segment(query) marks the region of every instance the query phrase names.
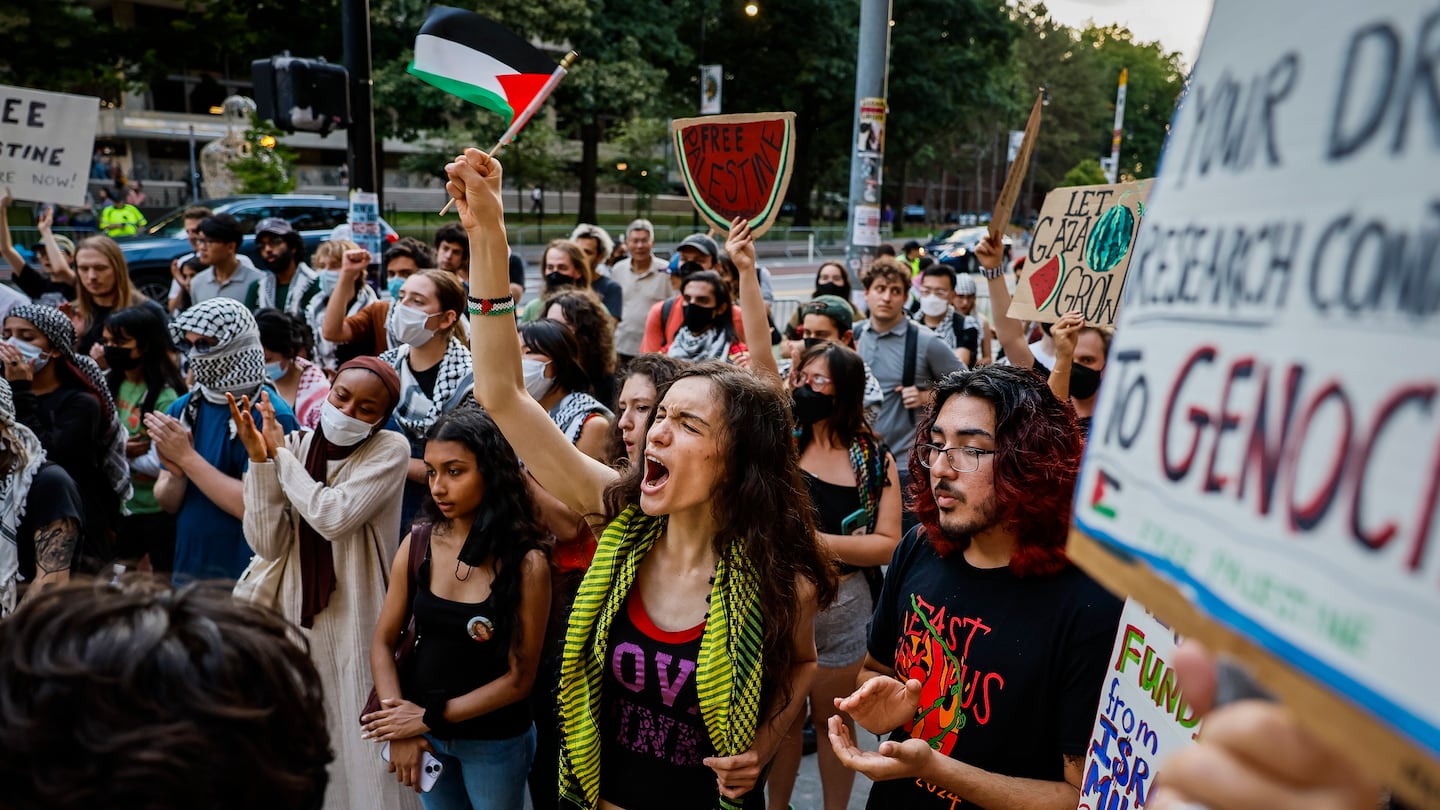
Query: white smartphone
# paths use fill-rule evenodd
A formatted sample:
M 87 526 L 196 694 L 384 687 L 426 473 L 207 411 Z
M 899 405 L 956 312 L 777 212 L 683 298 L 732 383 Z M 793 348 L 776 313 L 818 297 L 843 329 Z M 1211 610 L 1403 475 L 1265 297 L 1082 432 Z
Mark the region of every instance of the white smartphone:
M 422 768 L 420 780 L 420 787 L 423 792 L 430 792 L 442 774 L 443 764 L 426 750 L 422 754 Z M 382 759 L 388 763 L 390 759 L 390 742 L 386 741 L 381 750 Z

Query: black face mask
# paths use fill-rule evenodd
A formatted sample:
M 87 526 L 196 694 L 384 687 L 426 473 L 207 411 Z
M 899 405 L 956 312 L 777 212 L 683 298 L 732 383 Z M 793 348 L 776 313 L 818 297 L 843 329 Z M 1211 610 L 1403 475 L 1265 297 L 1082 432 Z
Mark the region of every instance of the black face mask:
M 838 297 L 848 301 L 849 297 L 845 288 L 841 285 L 833 283 L 822 283 L 816 285 L 813 297 L 818 297 L 822 295 L 830 295 Z
M 1071 397 L 1077 399 L 1087 399 L 1095 395 L 1101 382 L 1103 372 L 1075 363 L 1071 366 L 1069 389 Z
M 697 334 L 706 330 L 713 324 L 715 317 L 715 311 L 714 307 L 708 307 L 692 304 L 685 304 L 683 308 L 684 324 L 692 334 Z
M 575 286 L 579 283 L 578 279 L 560 272 L 553 272 L 545 275 L 546 286 L 548 290 L 553 290 L 568 286 Z
M 792 393 L 792 409 L 794 417 L 797 423 L 804 426 L 809 426 L 828 417 L 833 413 L 835 404 L 833 395 L 818 393 L 809 384 L 796 388 Z
M 805 350 L 808 350 L 829 341 L 824 339 L 811 337 L 802 338 Z
M 103 350 L 108 368 L 119 371 L 126 371 L 134 367 L 139 361 L 132 357 L 130 348 L 106 346 Z

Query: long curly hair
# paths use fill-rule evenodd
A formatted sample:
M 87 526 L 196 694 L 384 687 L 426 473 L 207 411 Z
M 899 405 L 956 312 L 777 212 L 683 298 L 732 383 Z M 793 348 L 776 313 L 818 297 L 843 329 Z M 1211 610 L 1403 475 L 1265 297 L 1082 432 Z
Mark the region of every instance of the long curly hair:
M 1018 544 L 1008 566 L 1017 576 L 1039 576 L 1057 573 L 1069 564 L 1064 551 L 1072 512 L 1072 500 L 1083 446 L 1072 405 L 1054 398 L 1044 378 L 1029 369 L 992 365 L 969 371 L 954 372 L 936 383 L 933 403 L 916 429 L 916 445 L 928 443 L 939 412 L 953 395 L 984 399 L 994 407 L 996 427 L 994 466 L 994 482 L 999 521 L 1015 535 Z M 911 508 L 932 544 L 942 556 L 968 547 L 969 538 L 949 539 L 942 534 L 928 470 L 921 465 L 919 452 L 912 451 L 909 460 Z
M 496 616 L 518 616 L 521 598 L 523 560 L 530 550 L 547 548 L 548 535 L 539 522 L 537 511 L 528 489 L 525 474 L 513 449 L 491 418 L 472 401 L 445 415 L 435 423 L 427 434 L 427 442 L 444 441 L 459 443 L 470 451 L 483 478 L 483 500 L 462 548 L 463 562 L 474 566 L 490 559 L 494 578 L 491 588 Z M 446 522 L 428 492 L 420 510 L 422 519 L 437 527 Z M 519 649 L 522 627 L 517 621 L 511 640 L 512 649 Z
M 708 380 L 724 412 L 719 438 L 725 463 L 711 504 L 718 525 L 712 548 L 721 556 L 732 543 L 742 543 L 746 554 L 761 573 L 760 600 L 765 621 L 762 655 L 763 678 L 780 690 L 776 711 L 790 700 L 788 680 L 795 666 L 791 632 L 801 613 L 797 586 L 802 577 L 814 585 L 819 610 L 828 606 L 835 598 L 838 578 L 830 555 L 822 549 L 814 522 L 808 491 L 802 480 L 794 443 L 789 397 L 747 371 L 716 360 L 690 365 L 657 391 L 661 401 L 675 381 L 686 379 Z M 629 504 L 638 502 L 645 465 L 632 465 L 604 492 L 606 518 L 611 521 Z M 653 410 L 647 424 L 647 434 L 655 419 Z

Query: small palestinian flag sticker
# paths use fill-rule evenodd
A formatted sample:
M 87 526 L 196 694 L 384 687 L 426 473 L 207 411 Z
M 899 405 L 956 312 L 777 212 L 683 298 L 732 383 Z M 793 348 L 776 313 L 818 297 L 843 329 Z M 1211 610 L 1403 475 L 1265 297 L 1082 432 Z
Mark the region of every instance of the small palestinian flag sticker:
M 1117 513 L 1113 503 L 1107 503 L 1107 496 L 1112 492 L 1119 492 L 1121 488 L 1119 480 L 1110 475 L 1103 470 L 1099 470 L 1090 500 L 1090 509 L 1100 515 L 1112 519 L 1116 518 Z

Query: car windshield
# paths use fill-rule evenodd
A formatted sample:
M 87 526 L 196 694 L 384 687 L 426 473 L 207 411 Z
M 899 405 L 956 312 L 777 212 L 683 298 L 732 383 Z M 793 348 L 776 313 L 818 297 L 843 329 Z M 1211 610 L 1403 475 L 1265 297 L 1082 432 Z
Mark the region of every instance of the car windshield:
M 183 213 L 190 206 L 185 206 L 174 210 L 161 218 L 150 223 L 144 230 L 145 235 L 153 237 L 179 238 L 185 238 L 184 229 Z M 196 204 L 213 208 L 221 202 L 206 200 Z

